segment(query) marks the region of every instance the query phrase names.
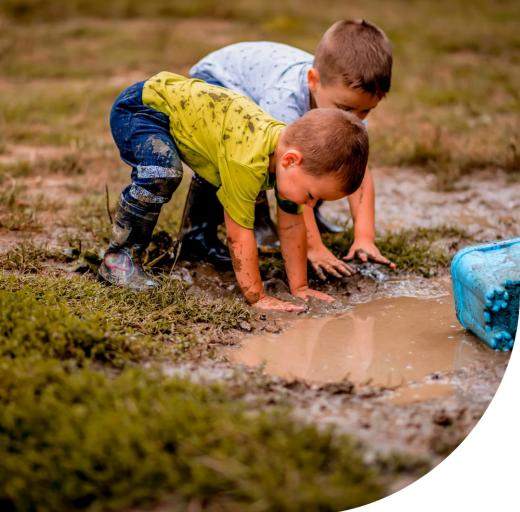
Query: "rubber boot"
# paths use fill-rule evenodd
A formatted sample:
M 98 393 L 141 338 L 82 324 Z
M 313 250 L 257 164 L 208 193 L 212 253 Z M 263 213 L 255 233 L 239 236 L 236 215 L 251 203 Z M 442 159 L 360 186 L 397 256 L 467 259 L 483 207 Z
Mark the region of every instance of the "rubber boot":
M 98 275 L 99 279 L 115 285 L 132 289 L 138 291 L 149 291 L 158 285 L 144 270 L 142 264 L 142 256 L 148 245 L 159 216 L 159 211 L 141 211 L 129 204 L 121 197 L 115 215 L 110 243 L 99 268 Z
M 322 214 L 320 210 L 320 206 L 322 205 L 323 201 L 319 200 L 314 208 L 314 213 L 317 225 L 320 233 L 340 233 L 344 231 L 342 227 L 327 220 Z
M 266 192 L 264 191 L 259 194 L 255 208 L 255 215 L 254 232 L 258 250 L 263 253 L 275 253 L 280 251 L 280 243 L 279 241 L 276 227 L 271 219 L 269 205 Z
M 217 268 L 224 270 L 232 270 L 232 261 L 228 250 L 217 237 L 218 226 L 224 221 L 223 208 L 216 195 L 216 187 L 195 175 L 192 178 L 184 210 L 181 232 L 182 241 L 180 258 L 189 261 L 203 261 L 211 263 Z

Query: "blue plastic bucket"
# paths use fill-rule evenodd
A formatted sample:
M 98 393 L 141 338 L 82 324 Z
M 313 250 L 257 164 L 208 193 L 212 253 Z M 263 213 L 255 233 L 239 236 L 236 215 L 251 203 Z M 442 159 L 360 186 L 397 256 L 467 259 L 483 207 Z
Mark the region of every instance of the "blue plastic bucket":
M 520 293 L 520 238 L 490 243 L 465 248 L 456 253 L 451 264 L 451 272 L 457 318 L 463 327 L 471 331 L 493 349 L 506 351 L 512 349 L 518 325 Z

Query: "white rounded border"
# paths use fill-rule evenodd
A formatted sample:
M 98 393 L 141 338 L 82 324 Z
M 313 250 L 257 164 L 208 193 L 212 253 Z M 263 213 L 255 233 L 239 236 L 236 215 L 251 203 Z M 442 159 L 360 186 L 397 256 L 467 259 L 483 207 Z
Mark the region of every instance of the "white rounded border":
M 357 512 L 437 512 L 441 511 L 502 512 L 518 512 L 520 508 L 520 356 L 520 334 L 517 329 L 515 344 L 517 348 L 512 351 L 507 369 L 496 393 L 482 417 L 461 444 L 444 460 L 427 474 L 403 489 L 377 502 L 353 509 Z

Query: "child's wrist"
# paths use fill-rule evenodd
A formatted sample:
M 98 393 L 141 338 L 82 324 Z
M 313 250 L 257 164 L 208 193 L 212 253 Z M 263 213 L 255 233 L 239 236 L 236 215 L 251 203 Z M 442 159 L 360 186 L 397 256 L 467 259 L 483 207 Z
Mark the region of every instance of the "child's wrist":
M 307 252 L 312 251 L 317 251 L 321 250 L 326 247 L 326 246 L 321 239 L 322 238 L 316 239 L 309 239 L 308 237 L 307 242 Z
M 375 240 L 375 233 L 373 232 L 366 232 L 356 233 L 355 231 L 354 236 L 354 241 L 365 241 L 374 242 Z
M 243 291 L 244 296 L 248 304 L 252 305 L 264 298 L 267 296 L 263 287 L 260 289 L 255 291 L 250 289 Z
M 290 286 L 290 291 L 293 296 L 299 292 L 305 291 L 309 289 L 308 283 L 304 283 L 306 284 L 301 284 L 298 286 Z

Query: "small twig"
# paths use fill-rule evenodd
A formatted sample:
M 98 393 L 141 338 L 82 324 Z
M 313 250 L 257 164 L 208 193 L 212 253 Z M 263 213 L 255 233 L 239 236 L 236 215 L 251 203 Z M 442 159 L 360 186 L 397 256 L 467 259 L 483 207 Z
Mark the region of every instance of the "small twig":
M 113 220 L 111 214 L 109 204 L 109 193 L 108 186 L 109 185 L 105 184 L 106 198 L 106 206 L 107 212 L 110 222 L 111 226 L 113 224 Z
M 164 252 L 154 259 L 146 264 L 147 267 L 151 268 L 160 261 L 167 255 L 168 255 L 168 251 Z
M 182 244 L 182 239 L 178 239 L 175 241 L 175 245 L 173 249 L 174 259 L 172 266 L 170 270 L 170 275 L 172 274 L 173 270 L 175 267 L 177 262 L 180 255 Z
M 181 253 L 182 245 L 182 239 L 177 241 L 177 245 L 175 247 L 175 258 L 173 261 L 172 269 L 174 268 L 177 263 L 177 259 L 178 260 Z

